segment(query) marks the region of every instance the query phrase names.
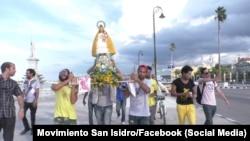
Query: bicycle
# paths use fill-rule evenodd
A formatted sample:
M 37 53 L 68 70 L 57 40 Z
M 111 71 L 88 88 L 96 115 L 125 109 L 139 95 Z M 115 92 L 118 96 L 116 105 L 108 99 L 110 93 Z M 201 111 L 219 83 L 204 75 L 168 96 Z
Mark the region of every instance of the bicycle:
M 166 115 L 165 100 L 165 94 L 161 95 L 159 95 L 157 96 L 157 100 L 159 103 L 159 109 L 158 113 L 160 114 L 160 119 L 164 120 L 163 121 L 163 124 L 166 125 Z

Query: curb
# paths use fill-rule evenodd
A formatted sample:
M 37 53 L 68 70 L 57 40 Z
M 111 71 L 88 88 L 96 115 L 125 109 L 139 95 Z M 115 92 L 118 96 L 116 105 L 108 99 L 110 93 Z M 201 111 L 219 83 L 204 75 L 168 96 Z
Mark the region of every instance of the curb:
M 230 87 L 219 87 L 222 89 L 248 89 L 248 87 L 246 86 L 242 86 L 240 87 L 236 86 L 232 86 Z

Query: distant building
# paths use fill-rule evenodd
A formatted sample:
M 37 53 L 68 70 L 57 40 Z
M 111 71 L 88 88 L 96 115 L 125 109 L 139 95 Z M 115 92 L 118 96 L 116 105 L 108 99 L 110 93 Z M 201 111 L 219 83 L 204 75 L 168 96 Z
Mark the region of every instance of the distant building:
M 229 71 L 233 73 L 236 73 L 237 72 L 241 74 L 242 73 L 250 71 L 250 58 L 242 58 L 238 57 L 238 62 L 235 63 L 237 64 L 232 64 L 231 67 L 228 67 Z
M 227 76 L 229 79 L 229 81 L 235 80 L 235 83 L 248 83 L 249 85 L 250 81 L 250 58 L 244 58 L 238 57 L 237 62 L 234 64 L 225 65 L 229 72 L 229 77 Z
M 250 58 L 243 58 L 244 61 L 248 63 L 250 63 Z

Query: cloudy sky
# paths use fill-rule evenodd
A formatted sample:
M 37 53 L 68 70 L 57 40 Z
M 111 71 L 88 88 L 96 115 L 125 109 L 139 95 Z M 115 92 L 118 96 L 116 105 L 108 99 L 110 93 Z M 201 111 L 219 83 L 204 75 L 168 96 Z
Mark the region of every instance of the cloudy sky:
M 155 12 L 155 22 L 157 65 L 157 69 L 166 69 L 171 62 L 170 43 L 175 43 L 176 49 L 173 54 L 173 61 L 176 66 L 182 66 L 188 64 L 193 66 L 216 63 L 218 62 L 218 46 L 217 31 L 218 25 L 214 18 L 216 14 L 215 11 L 218 6 L 223 6 L 226 10 L 227 17 L 226 21 L 221 24 L 221 64 L 235 63 L 238 56 L 243 57 L 250 57 L 250 17 L 249 0 L 166 0 L 79 0 L 0 0 L 0 63 L 7 61 L 15 62 L 17 71 L 13 78 L 18 80 L 22 78 L 28 66 L 27 59 L 31 56 L 30 42 L 32 41 L 35 48 L 34 56 L 40 60 L 38 64 L 38 72 L 42 74 L 46 80 L 57 80 L 59 71 L 64 68 L 69 68 L 75 75 L 82 75 L 86 74 L 87 69 L 93 65 L 94 59 L 91 54 L 93 40 L 98 30 L 96 24 L 100 19 L 106 23 L 106 30 L 110 36 L 116 48 L 117 52 L 113 57 L 121 71 L 125 73 L 131 73 L 138 60 L 138 53 L 141 49 L 143 54 L 140 58 L 140 63 L 149 65 L 153 64 L 154 55 L 153 38 L 153 10 L 155 6 L 160 6 L 165 16 L 165 19 L 159 19 L 160 11 Z

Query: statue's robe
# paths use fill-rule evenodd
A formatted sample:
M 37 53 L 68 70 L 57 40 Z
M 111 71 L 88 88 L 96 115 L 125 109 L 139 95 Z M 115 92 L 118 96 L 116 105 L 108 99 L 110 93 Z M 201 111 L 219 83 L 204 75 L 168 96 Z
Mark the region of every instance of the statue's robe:
M 112 72 L 116 73 L 116 71 L 115 66 L 114 66 L 112 61 L 112 57 L 116 52 L 114 45 L 110 37 L 102 25 L 100 25 L 97 33 L 94 39 L 92 49 L 92 56 L 96 58 L 95 66 L 94 71 L 96 68 L 99 72 L 106 73 L 107 69 L 112 70 Z M 116 97 L 116 86 L 112 84 L 109 84 L 111 89 L 111 101 L 114 101 L 115 103 Z M 95 77 L 97 76 L 93 76 L 91 77 Z M 98 87 L 97 90 L 98 92 Z

